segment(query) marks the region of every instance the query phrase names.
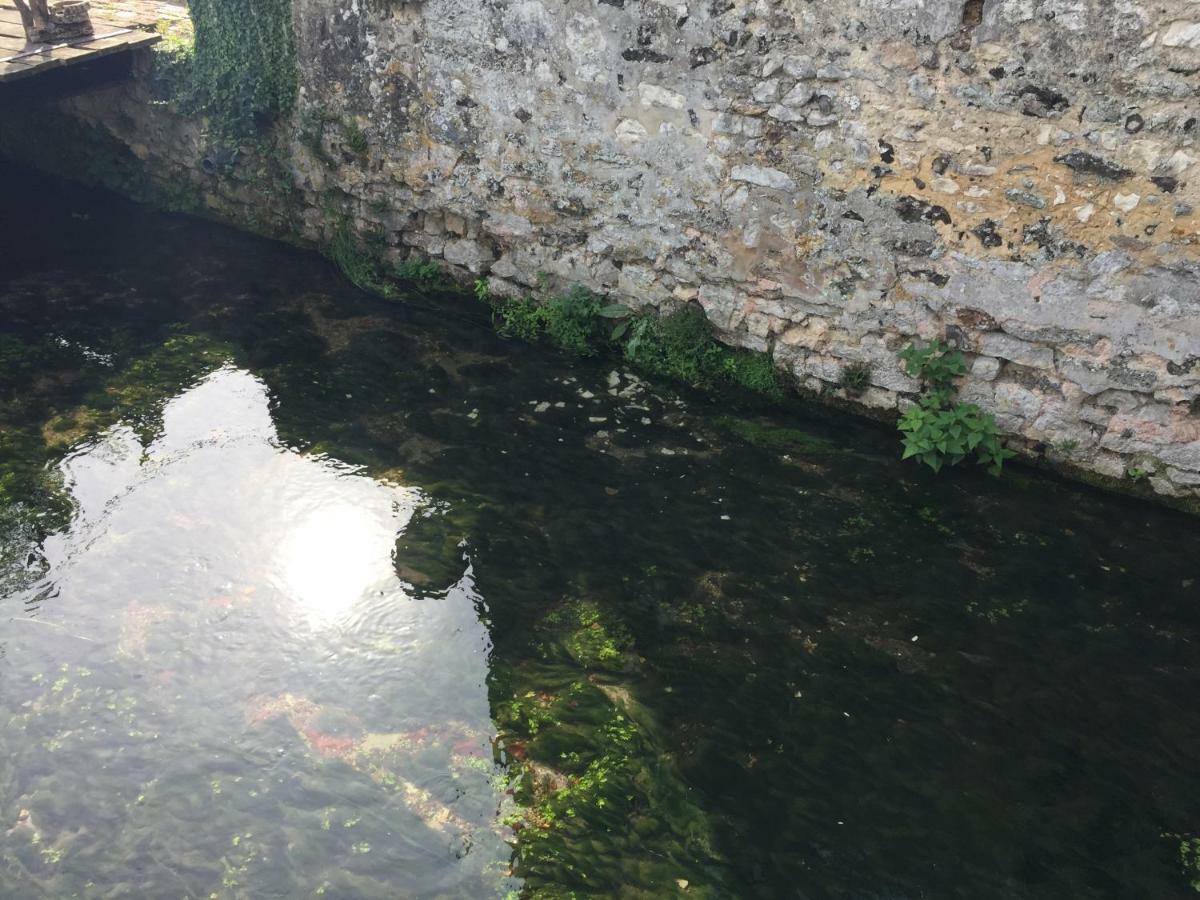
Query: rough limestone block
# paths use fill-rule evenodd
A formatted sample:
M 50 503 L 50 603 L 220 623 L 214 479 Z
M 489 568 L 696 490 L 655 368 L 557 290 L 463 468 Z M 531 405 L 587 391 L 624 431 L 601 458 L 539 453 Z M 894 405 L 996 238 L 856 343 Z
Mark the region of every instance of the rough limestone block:
M 1033 368 L 1042 369 L 1052 369 L 1054 365 L 1054 352 L 1049 348 L 1031 343 L 1000 332 L 989 332 L 981 335 L 979 339 L 979 350 L 986 355 L 1003 359 Z

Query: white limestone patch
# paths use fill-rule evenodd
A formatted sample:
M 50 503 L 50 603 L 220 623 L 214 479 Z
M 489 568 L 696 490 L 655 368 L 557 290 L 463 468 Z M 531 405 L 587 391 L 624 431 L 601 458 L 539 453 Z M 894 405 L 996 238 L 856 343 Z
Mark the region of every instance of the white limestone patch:
M 675 109 L 682 109 L 686 103 L 686 99 L 684 95 L 664 87 L 642 81 L 638 86 L 638 91 L 642 106 L 646 107 L 657 106 Z
M 789 176 L 777 169 L 751 166 L 740 165 L 733 168 L 730 176 L 732 180 L 744 182 L 771 189 L 789 191 L 795 189 L 795 183 Z
M 1162 33 L 1161 42 L 1165 47 L 1181 47 L 1193 49 L 1200 49 L 1200 22 L 1186 21 L 1175 21 Z

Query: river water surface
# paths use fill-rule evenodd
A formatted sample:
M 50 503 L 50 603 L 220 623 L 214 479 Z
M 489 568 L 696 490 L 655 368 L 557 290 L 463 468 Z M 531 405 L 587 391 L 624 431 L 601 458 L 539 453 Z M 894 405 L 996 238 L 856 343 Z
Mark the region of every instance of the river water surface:
M 1200 880 L 1200 524 L 1194 519 L 1012 467 L 999 482 L 968 469 L 935 477 L 898 460 L 898 440 L 889 430 L 798 404 L 773 408 L 650 382 L 615 360 L 578 360 L 495 337 L 485 308 L 464 295 L 425 289 L 398 303 L 358 292 L 320 257 L 7 168 L 0 177 L 29 191 L 6 199 L 0 305 L 0 897 L 664 898 L 1185 897 Z

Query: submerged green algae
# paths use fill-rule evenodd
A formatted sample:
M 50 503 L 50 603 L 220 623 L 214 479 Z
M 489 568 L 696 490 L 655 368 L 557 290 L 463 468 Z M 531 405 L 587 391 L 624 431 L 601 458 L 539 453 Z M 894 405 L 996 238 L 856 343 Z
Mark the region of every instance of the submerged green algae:
M 543 654 L 552 658 L 561 653 L 584 668 L 619 670 L 623 667 L 624 654 L 632 640 L 627 629 L 610 614 L 605 615 L 598 604 L 591 600 L 570 598 L 565 600 L 544 617 L 536 630 L 543 640 Z
M 454 504 L 431 502 L 418 511 L 411 523 L 397 539 L 395 553 L 396 573 L 421 595 L 443 592 L 460 579 L 467 564 L 463 553 L 477 517 L 473 513 L 474 507 L 460 501 Z
M 501 739 L 513 766 L 522 773 L 516 797 L 522 806 L 507 819 L 517 834 L 514 871 L 525 880 L 527 896 L 538 898 L 609 896 L 618 891 L 637 898 L 674 894 L 680 881 L 688 883 L 696 897 L 722 897 L 731 889 L 705 812 L 696 806 L 669 755 L 664 754 L 648 710 L 636 702 L 629 687 L 587 679 L 562 682 L 555 692 L 544 691 L 549 679 L 569 677 L 569 671 L 528 666 L 511 674 L 512 684 L 542 684 L 543 691 L 526 691 L 500 711 Z
M 163 343 L 136 357 L 104 383 L 101 390 L 90 395 L 82 408 L 73 414 L 76 421 L 81 417 L 92 422 L 92 427 L 106 419 L 109 423 L 120 421 L 133 427 L 144 441 L 153 440 L 161 426 L 161 412 L 164 403 L 200 378 L 233 359 L 235 355 L 230 345 L 202 334 L 181 334 L 168 337 Z
M 799 455 L 820 455 L 838 452 L 837 446 L 829 440 L 797 429 L 777 427 L 773 424 L 749 419 L 726 416 L 716 420 L 719 426 L 756 447 L 776 453 L 793 453 Z

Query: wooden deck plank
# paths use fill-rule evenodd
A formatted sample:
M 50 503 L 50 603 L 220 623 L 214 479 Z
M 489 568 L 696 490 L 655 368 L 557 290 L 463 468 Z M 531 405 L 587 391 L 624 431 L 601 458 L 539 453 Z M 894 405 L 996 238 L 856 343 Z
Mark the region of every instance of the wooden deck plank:
M 37 62 L 30 58 L 19 58 L 17 59 L 7 60 L 0 65 L 14 69 L 23 68 L 33 68 L 37 66 Z
M 19 60 L 11 62 L 0 63 L 0 82 L 18 79 L 16 78 L 27 77 L 44 66 L 33 64 Z
M 0 82 L 30 77 L 40 71 L 58 67 L 70 63 L 80 63 L 117 53 L 148 46 L 160 40 L 159 36 L 135 31 L 125 39 L 113 38 L 87 44 L 80 47 L 60 47 L 48 53 L 41 53 L 0 64 Z
M 68 46 L 59 46 L 52 48 L 48 47 L 28 55 L 22 54 L 18 60 L 9 59 L 10 62 L 25 61 L 35 64 L 43 63 L 52 60 L 65 61 L 91 55 L 87 49 Z
M 0 61 L 15 61 L 13 57 L 35 60 L 49 58 L 59 51 L 72 51 L 58 54 L 67 58 L 87 54 L 91 50 L 109 49 L 122 43 L 135 44 L 140 33 L 121 32 L 117 34 L 109 33 L 108 37 L 101 35 L 100 39 L 84 38 L 76 41 L 52 45 L 46 44 L 27 45 L 23 44 L 17 49 L 0 53 Z
M 158 9 L 154 4 L 136 0 L 120 0 L 105 3 L 94 11 L 92 17 L 95 36 L 52 46 L 42 45 L 26 46 L 18 11 L 8 2 L 0 0 L 0 61 L 0 82 L 33 77 L 39 72 L 100 58 L 115 53 L 126 52 L 151 45 L 161 40 L 161 35 L 154 31 L 141 29 L 153 27 Z

